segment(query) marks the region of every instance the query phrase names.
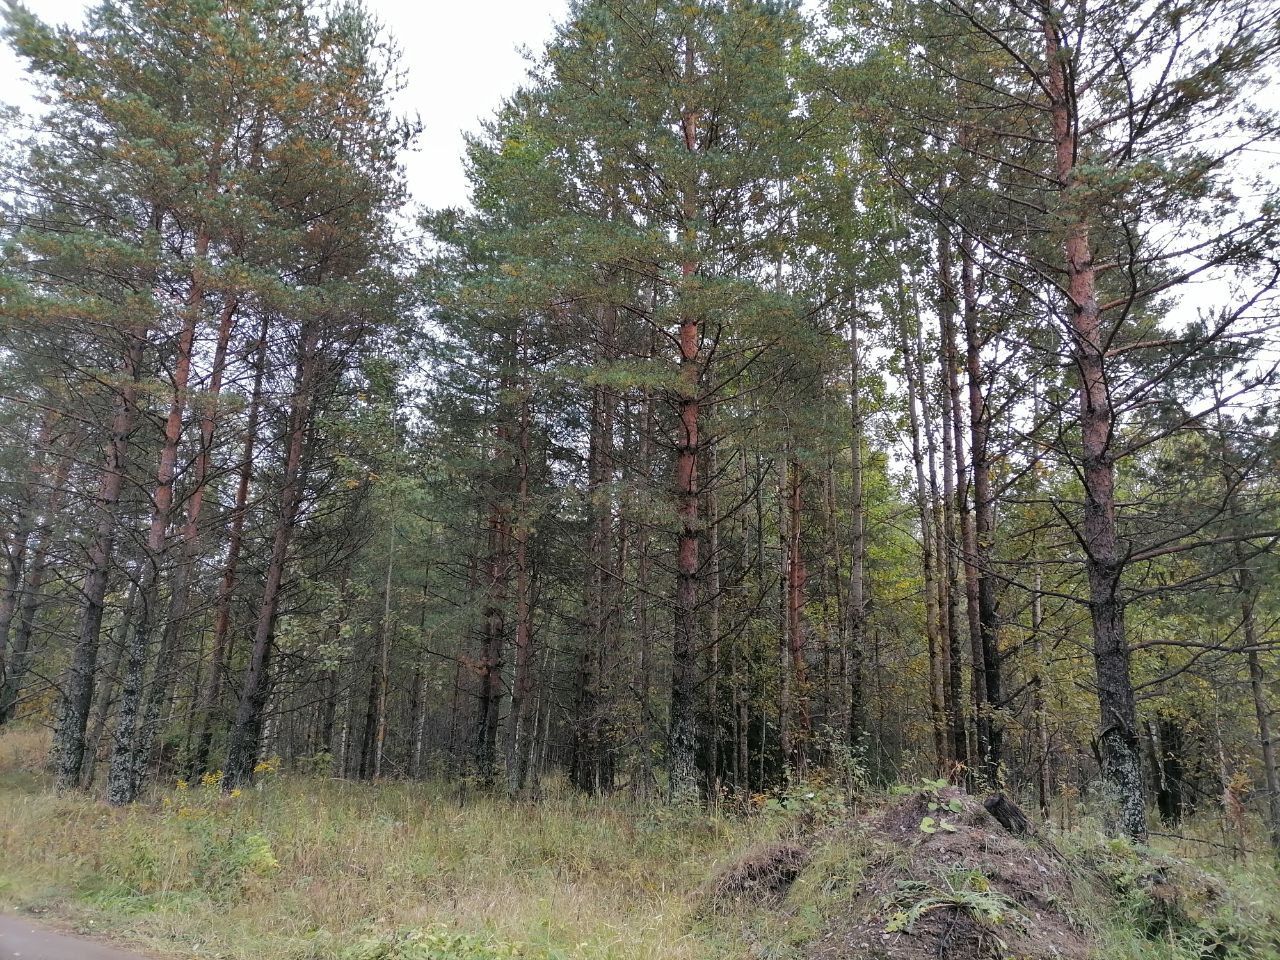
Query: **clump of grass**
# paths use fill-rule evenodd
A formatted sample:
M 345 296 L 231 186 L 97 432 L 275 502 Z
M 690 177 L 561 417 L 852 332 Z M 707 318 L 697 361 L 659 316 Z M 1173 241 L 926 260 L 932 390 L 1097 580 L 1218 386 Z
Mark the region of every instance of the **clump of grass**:
M 194 947 L 230 958 L 294 958 L 310 960 L 463 960 L 504 956 L 517 948 L 526 956 L 685 960 L 713 955 L 707 940 L 690 933 L 691 892 L 707 881 L 711 863 L 759 837 L 763 824 L 641 808 L 564 794 L 531 805 L 474 794 L 463 802 L 449 788 L 430 784 L 357 784 L 267 773 L 261 787 L 224 798 L 215 779 L 155 790 L 147 802 L 117 811 L 85 797 L 54 797 L 44 780 L 0 770 L 0 902 L 12 906 L 53 902 L 158 945 Z
M 1229 862 L 1192 861 L 1158 850 L 1140 849 L 1123 840 L 1078 834 L 1068 838 L 1067 851 L 1082 881 L 1098 890 L 1099 913 L 1093 917 L 1108 958 L 1127 960 L 1280 960 L 1280 874 L 1274 862 L 1264 857 Z

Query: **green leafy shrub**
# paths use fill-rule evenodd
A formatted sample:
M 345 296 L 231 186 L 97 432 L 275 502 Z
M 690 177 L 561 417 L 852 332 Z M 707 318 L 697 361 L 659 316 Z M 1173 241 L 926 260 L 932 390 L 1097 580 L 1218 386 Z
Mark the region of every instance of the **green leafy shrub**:
M 759 797 L 758 804 L 761 815 L 766 818 L 793 822 L 803 830 L 817 829 L 845 821 L 849 817 L 850 810 L 846 792 L 843 785 L 831 782 L 820 776 L 776 790 L 773 794 Z
M 1016 902 L 993 888 L 988 878 L 979 869 L 940 871 L 938 883 L 932 884 L 909 880 L 898 880 L 896 892 L 886 905 L 886 912 L 892 911 L 885 929 L 887 933 L 912 932 L 917 922 L 931 912 L 948 908 L 965 911 L 974 921 L 989 929 L 1010 924 L 1022 926 L 1025 922 Z

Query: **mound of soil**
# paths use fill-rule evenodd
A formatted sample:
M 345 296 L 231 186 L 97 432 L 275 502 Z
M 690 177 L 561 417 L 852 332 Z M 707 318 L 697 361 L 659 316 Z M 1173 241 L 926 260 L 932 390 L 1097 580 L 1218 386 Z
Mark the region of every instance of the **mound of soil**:
M 853 828 L 869 842 L 871 852 L 860 882 L 850 887 L 847 909 L 828 911 L 820 935 L 807 947 L 808 960 L 1026 960 L 1087 960 L 1091 949 L 1085 932 L 1070 918 L 1071 880 L 1062 858 L 1051 846 L 1031 835 L 1013 836 L 976 800 L 955 789 L 915 794 L 867 816 Z
M 786 840 L 759 844 L 751 848 L 740 858 L 719 872 L 712 880 L 705 895 L 716 909 L 729 908 L 741 903 L 776 903 L 781 899 L 810 860 L 809 850 L 797 843 Z

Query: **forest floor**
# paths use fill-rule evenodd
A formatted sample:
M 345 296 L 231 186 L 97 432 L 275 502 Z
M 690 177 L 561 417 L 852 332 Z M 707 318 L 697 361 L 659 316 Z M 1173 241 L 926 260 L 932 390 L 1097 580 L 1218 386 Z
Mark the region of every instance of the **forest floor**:
M 974 799 L 933 784 L 868 798 L 854 811 L 821 786 L 743 816 L 592 799 L 554 789 L 538 803 L 520 803 L 434 784 L 356 784 L 266 772 L 256 788 L 225 798 L 215 782 L 166 785 L 128 809 L 113 809 L 85 797 L 56 797 L 39 771 L 45 739 L 31 730 L 0 735 L 0 911 L 37 911 L 133 944 L 158 956 L 269 960 L 769 960 L 973 960 L 977 958 L 1167 960 L 1215 957 L 1266 960 L 1280 959 L 1280 877 L 1264 857 L 1206 866 L 1099 840 L 1094 830 L 1055 838 L 1015 837 L 998 825 Z

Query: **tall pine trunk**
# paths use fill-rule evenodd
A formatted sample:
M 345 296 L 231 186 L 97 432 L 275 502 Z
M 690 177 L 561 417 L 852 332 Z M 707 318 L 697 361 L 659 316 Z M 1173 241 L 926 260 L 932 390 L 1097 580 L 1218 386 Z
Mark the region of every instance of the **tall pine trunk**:
M 790 756 L 786 758 L 793 774 L 803 780 L 806 771 L 811 727 L 807 665 L 807 636 L 804 616 L 805 594 L 808 573 L 802 550 L 802 533 L 804 477 L 802 465 L 793 458 L 787 466 L 786 505 L 787 514 L 786 585 L 785 619 L 787 644 L 790 661 L 792 725 L 790 743 Z
M 194 277 L 179 332 L 170 403 L 163 430 L 161 448 L 152 497 L 152 511 L 145 547 L 145 558 L 139 590 L 139 607 L 125 655 L 125 666 L 107 783 L 107 802 L 115 806 L 133 802 L 141 788 L 149 747 L 148 737 L 142 736 L 138 723 L 144 712 L 144 683 L 160 597 L 161 578 L 166 554 L 166 540 L 173 503 L 176 466 L 187 400 L 196 328 L 204 302 L 203 283 Z M 172 666 L 163 649 L 154 662 L 151 684 L 161 685 Z M 203 260 L 207 254 L 208 236 L 202 232 L 196 243 L 196 260 Z
M 186 506 L 186 520 L 181 532 L 177 560 L 172 571 L 169 606 L 160 643 L 160 663 L 178 655 L 179 637 L 186 622 L 190 603 L 193 575 L 200 553 L 201 522 L 208 486 L 217 417 L 217 408 L 225 372 L 227 354 L 238 302 L 233 296 L 224 305 L 219 317 L 218 330 L 204 410 L 200 418 L 199 446 L 192 467 L 191 487 Z M 160 709 L 168 694 L 173 671 L 166 671 L 149 690 L 140 736 L 142 750 L 148 750 L 158 731 Z M 197 674 L 202 668 L 197 655 Z M 198 699 L 200 687 L 197 683 L 196 694 Z
M 390 684 L 390 653 L 393 629 L 392 610 L 392 591 L 397 531 L 393 509 L 383 588 L 383 608 L 378 631 L 378 653 L 376 665 L 376 709 L 374 753 L 372 767 L 372 777 L 376 780 L 382 778 L 388 719 L 388 708 Z
M 680 315 L 678 336 L 680 385 L 676 393 L 678 419 L 676 451 L 675 496 L 679 525 L 677 544 L 677 572 L 668 753 L 669 799 L 673 802 L 691 801 L 698 796 L 697 745 L 697 602 L 699 567 L 699 498 L 697 464 L 700 446 L 700 397 L 702 386 L 702 367 L 700 355 L 701 325 L 695 313 L 687 306 Z M 686 241 L 693 245 L 698 207 L 695 180 L 684 185 L 682 230 Z M 682 114 L 683 147 L 692 156 L 698 149 L 698 111 L 687 103 Z M 692 39 L 686 35 L 684 46 L 684 80 L 691 84 L 696 76 L 696 61 Z M 681 274 L 687 285 L 699 267 L 695 260 L 688 259 L 681 264 Z
M 1080 470 L 1084 485 L 1083 541 L 1093 635 L 1093 653 L 1099 705 L 1102 768 L 1118 812 L 1118 825 L 1130 838 L 1144 843 L 1148 836 L 1145 789 L 1140 760 L 1136 705 L 1125 625 L 1125 604 L 1120 590 L 1123 560 L 1118 543 L 1115 491 L 1116 467 L 1113 459 L 1114 423 L 1105 363 L 1106 340 L 1096 291 L 1097 279 L 1090 242 L 1090 222 L 1081 206 L 1086 188 L 1077 182 L 1076 168 L 1078 153 L 1073 92 L 1069 86 L 1067 59 L 1053 11 L 1044 4 L 1042 15 L 1057 181 L 1063 207 L 1060 216 L 1065 226 L 1064 265 L 1067 277 L 1073 360 L 1080 385 L 1079 395 L 1082 454 Z
M 531 557 L 529 542 L 532 527 L 531 506 L 529 501 L 530 447 L 530 401 L 527 383 L 522 390 L 516 448 L 517 463 L 516 516 L 513 527 L 516 605 L 516 626 L 514 640 L 514 674 L 507 734 L 506 753 L 508 788 L 512 794 L 518 794 L 525 789 L 529 773 L 530 744 L 536 733 L 536 714 L 531 718 L 530 709 L 533 704 L 533 618 Z
M 510 570 L 509 548 L 511 543 L 510 513 L 508 504 L 504 502 L 511 441 L 509 425 L 504 420 L 496 429 L 494 460 L 495 477 L 486 520 L 487 553 L 484 564 L 485 599 L 482 614 L 481 656 L 479 666 L 479 692 L 473 748 L 473 758 L 477 774 L 483 783 L 491 785 L 496 774 L 497 740 L 504 689 L 502 680 L 507 630 L 508 577 Z M 502 392 L 509 388 L 504 382 Z
M 639 644 L 636 685 L 636 705 L 640 723 L 638 765 L 633 790 L 640 798 L 647 798 L 654 792 L 656 780 L 653 767 L 653 747 L 659 738 L 654 721 L 653 691 L 654 652 L 653 633 L 650 612 L 650 599 L 652 572 L 650 525 L 649 518 L 642 513 L 635 524 L 637 541 L 636 628 Z M 638 453 L 640 483 L 647 489 L 652 480 L 653 420 L 653 395 L 647 387 L 643 391 L 639 412 Z M 647 498 L 641 498 L 641 504 L 647 505 Z
M 919 369 L 914 360 L 904 315 L 899 317 L 899 342 L 908 390 L 907 400 L 911 438 L 911 456 L 915 478 L 915 502 L 920 529 L 924 584 L 925 625 L 926 641 L 929 659 L 929 703 L 937 766 L 941 768 L 948 754 L 941 673 L 940 645 L 942 641 L 942 619 L 938 601 L 938 557 L 935 547 L 934 513 L 931 508 L 930 493 L 934 483 L 925 474 L 925 451 L 922 439 L 921 419 L 919 405 L 924 403 L 918 378 Z
M 993 561 L 995 526 L 995 506 L 988 446 L 989 426 L 983 389 L 974 248 L 972 238 L 964 237 L 961 242 L 966 366 L 969 404 L 970 443 L 974 497 L 973 550 L 972 563 L 976 576 L 979 641 L 974 652 L 981 651 L 981 661 L 975 661 L 975 671 L 981 671 L 983 700 L 980 706 L 986 734 L 985 750 L 979 759 L 986 781 L 992 787 L 998 785 L 1003 733 L 997 712 L 1001 706 L 1002 686 L 998 631 L 999 619 Z
M 221 699 L 224 679 L 227 670 L 231 628 L 231 609 L 238 582 L 249 496 L 254 474 L 254 460 L 263 395 L 269 318 L 264 311 L 258 332 L 254 365 L 254 376 L 245 427 L 235 499 L 231 512 L 226 561 L 214 602 L 214 626 L 208 666 L 195 706 L 196 744 L 191 765 L 192 774 L 199 775 L 207 769 L 211 750 L 217 709 Z
M 230 732 L 223 788 L 228 791 L 251 782 L 258 751 L 263 715 L 270 693 L 270 660 L 281 591 L 283 587 L 289 551 L 297 521 L 303 486 L 303 464 L 320 361 L 318 353 L 319 330 L 317 320 L 308 317 L 303 323 L 293 394 L 291 398 L 286 435 L 287 450 L 281 483 L 279 513 L 271 540 L 271 549 L 253 641 L 240 690 L 240 697 Z
M 949 700 L 947 706 L 947 722 L 953 760 L 960 764 L 968 763 L 963 678 L 963 646 L 961 640 L 957 559 L 958 554 L 964 569 L 966 599 L 971 581 L 976 586 L 972 565 L 966 552 L 967 532 L 970 521 L 967 507 L 968 483 L 963 407 L 961 401 L 958 371 L 960 362 L 956 342 L 957 299 L 953 269 L 951 239 L 946 230 L 940 226 L 938 240 L 938 257 L 940 280 L 940 308 L 945 372 L 944 389 L 948 397 L 952 443 L 953 494 L 949 497 L 951 517 L 948 527 L 949 550 L 948 555 L 949 600 L 948 637 Z
M 64 681 L 53 745 L 53 764 L 56 786 L 61 790 L 72 789 L 78 784 L 85 751 L 85 737 L 94 690 L 106 591 L 118 527 L 118 509 L 127 467 L 129 438 L 133 428 L 145 338 L 145 330 L 132 334 L 120 368 L 113 414 L 105 447 L 105 463 L 100 477 L 96 508 L 98 517 L 88 553 L 88 567 L 81 592 L 82 602 L 79 631 L 72 650 L 71 662 Z

